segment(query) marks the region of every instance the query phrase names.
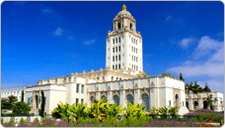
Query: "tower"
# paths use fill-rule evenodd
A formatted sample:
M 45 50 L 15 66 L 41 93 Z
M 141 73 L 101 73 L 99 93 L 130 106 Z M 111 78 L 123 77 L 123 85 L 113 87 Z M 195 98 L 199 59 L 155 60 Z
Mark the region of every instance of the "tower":
M 110 67 L 113 70 L 117 70 L 117 71 L 121 69 L 129 70 L 130 69 L 135 71 L 135 75 L 143 72 L 143 68 L 142 47 L 142 37 L 140 33 L 141 32 L 136 33 L 136 21 L 129 11 L 127 11 L 125 5 L 123 5 L 122 10 L 116 16 L 113 20 L 113 30 L 112 32 L 108 31 L 108 35 L 106 37 L 106 67 Z

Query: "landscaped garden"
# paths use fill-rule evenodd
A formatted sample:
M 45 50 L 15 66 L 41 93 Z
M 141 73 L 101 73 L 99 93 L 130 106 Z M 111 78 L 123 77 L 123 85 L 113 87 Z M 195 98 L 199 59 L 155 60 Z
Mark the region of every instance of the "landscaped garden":
M 127 104 L 127 108 L 122 108 L 121 105 L 117 106 L 114 104 L 110 104 L 106 101 L 102 99 L 91 104 L 91 108 L 87 107 L 87 104 L 82 105 L 80 104 L 74 104 L 70 106 L 69 104 L 58 104 L 58 107 L 52 111 L 52 118 L 44 117 L 42 121 L 36 119 L 32 122 L 26 122 L 22 117 L 17 127 L 197 127 L 214 126 L 206 123 L 209 122 L 220 123 L 216 126 L 223 126 L 224 112 L 216 112 L 211 110 L 205 109 L 197 110 L 186 114 L 183 118 L 179 118 L 177 114 L 178 107 L 165 107 L 157 109 L 154 107 L 149 111 L 144 110 L 143 104 L 131 104 L 133 103 Z M 6 127 L 15 126 L 13 119 L 6 123 L 3 123 L 3 117 L 1 120 L 2 125 Z

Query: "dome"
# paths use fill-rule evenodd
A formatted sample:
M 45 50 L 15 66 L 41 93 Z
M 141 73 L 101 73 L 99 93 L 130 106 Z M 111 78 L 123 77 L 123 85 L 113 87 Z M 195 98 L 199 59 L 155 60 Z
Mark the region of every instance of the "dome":
M 121 10 L 117 15 L 119 15 L 117 16 L 125 14 L 126 16 L 126 14 L 130 16 L 131 16 L 131 13 L 130 12 L 126 10 L 126 8 L 125 3 L 122 8 L 122 12 Z

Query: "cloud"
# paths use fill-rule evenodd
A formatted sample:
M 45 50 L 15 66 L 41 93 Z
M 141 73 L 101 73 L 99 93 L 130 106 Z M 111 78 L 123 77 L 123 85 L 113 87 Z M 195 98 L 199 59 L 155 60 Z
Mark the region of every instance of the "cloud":
M 45 14 L 49 14 L 53 13 L 53 10 L 48 8 L 44 9 L 42 9 L 41 12 Z
M 61 28 L 57 28 L 57 29 L 54 33 L 56 36 L 61 35 L 62 35 L 63 30 Z
M 205 36 L 201 38 L 197 47 L 194 51 L 193 55 L 197 56 L 205 54 L 201 52 L 212 50 L 216 51 L 210 55 L 207 59 L 203 61 L 193 60 L 188 60 L 184 62 L 181 66 L 174 67 L 167 70 L 169 72 L 174 72 L 178 74 L 181 72 L 183 73 L 184 77 L 197 77 L 201 76 L 216 77 L 223 76 L 224 74 L 224 46 L 223 42 L 219 42 L 208 37 Z
M 194 58 L 197 59 L 204 56 L 209 54 L 215 52 L 222 47 L 223 47 L 224 43 L 225 42 L 221 42 L 214 40 L 207 36 L 205 36 L 201 38 L 197 47 L 195 50 Z
M 186 49 L 187 48 L 190 46 L 194 39 L 192 38 L 185 38 L 181 40 L 179 44 L 181 47 Z
M 68 39 L 69 40 L 73 40 L 75 38 L 73 36 L 69 36 Z
M 205 87 L 205 83 L 207 83 L 207 85 L 208 85 L 210 89 L 214 89 L 220 87 L 224 87 L 224 82 L 216 79 L 211 79 L 207 81 L 197 81 L 197 82 L 201 87 Z
M 90 40 L 86 41 L 85 40 L 84 44 L 89 45 L 95 42 L 95 39 Z
M 168 20 L 172 18 L 172 16 L 170 14 L 168 17 L 167 16 L 165 20 Z

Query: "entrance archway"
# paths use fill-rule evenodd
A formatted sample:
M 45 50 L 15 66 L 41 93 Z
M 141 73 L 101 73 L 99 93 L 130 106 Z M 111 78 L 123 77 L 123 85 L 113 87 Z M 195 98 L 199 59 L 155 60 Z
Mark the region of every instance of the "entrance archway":
M 203 109 L 207 109 L 207 101 L 203 101 Z
M 194 101 L 194 108 L 195 110 L 198 106 L 198 102 L 196 101 Z
M 178 98 L 179 98 L 177 93 L 175 96 L 175 104 L 178 108 Z
M 190 102 L 186 101 L 186 106 L 188 110 L 189 108 L 189 103 Z

